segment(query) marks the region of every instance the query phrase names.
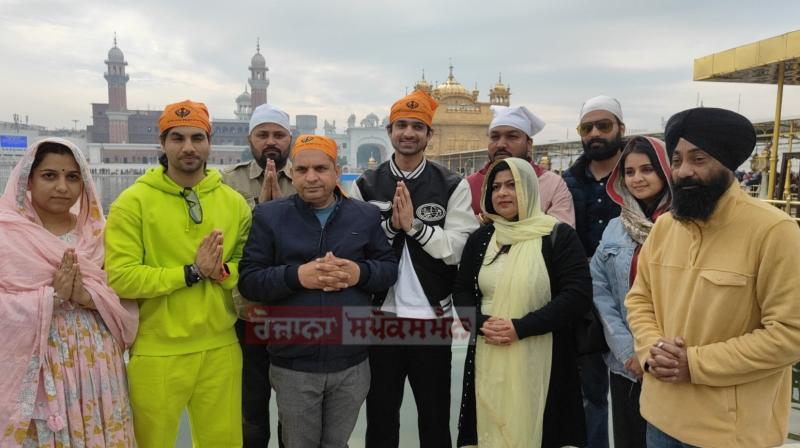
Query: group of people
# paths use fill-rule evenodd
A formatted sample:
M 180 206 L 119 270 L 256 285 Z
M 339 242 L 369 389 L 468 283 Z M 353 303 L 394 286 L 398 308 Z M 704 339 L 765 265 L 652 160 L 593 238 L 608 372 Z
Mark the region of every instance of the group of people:
M 299 319 L 330 316 L 331 310 L 369 309 L 370 320 L 390 319 L 397 328 L 434 328 L 457 320 L 471 334 L 465 363 L 456 442 L 459 447 L 607 447 L 610 388 L 614 447 L 761 447 L 781 445 L 787 433 L 792 364 L 800 358 L 800 311 L 791 279 L 800 277 L 800 229 L 787 215 L 744 194 L 732 174 L 750 156 L 755 144 L 754 126 L 741 115 L 718 108 L 695 108 L 674 115 L 666 125 L 665 140 L 638 136 L 626 140 L 621 103 L 605 95 L 589 99 L 582 106 L 577 127 L 585 152 L 561 177 L 532 161 L 533 138 L 546 124 L 526 107 L 492 106 L 487 165 L 466 179 L 425 158 L 438 102 L 418 90 L 392 104 L 387 129 L 394 151 L 392 158 L 359 177 L 349 192 L 340 187 L 336 141 L 320 135 L 292 136 L 288 115 L 271 103 L 253 110 L 248 139 L 254 159 L 219 171 L 206 168 L 212 137 L 208 109 L 192 100 L 167 105 L 160 118 L 161 165 L 151 168 L 117 198 L 105 217 L 85 158 L 75 144 L 56 138 L 35 142 L 13 170 L 0 204 L 0 335 L 0 445 L 27 447 L 174 446 L 182 411 L 188 411 L 194 447 L 265 447 L 270 438 L 269 402 L 274 388 L 279 416 L 278 441 L 284 447 L 346 447 L 365 402 L 367 447 L 451 447 L 451 332 L 425 343 L 404 343 L 384 334 L 370 344 L 327 339 L 258 341 L 253 327 L 293 316 Z M 419 440 L 400 440 L 400 409 L 407 379 L 417 408 Z

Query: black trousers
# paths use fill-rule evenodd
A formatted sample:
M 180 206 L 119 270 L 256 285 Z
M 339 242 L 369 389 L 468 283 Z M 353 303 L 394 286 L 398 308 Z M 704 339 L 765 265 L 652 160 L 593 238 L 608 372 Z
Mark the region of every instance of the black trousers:
M 269 380 L 269 357 L 265 344 L 245 344 L 245 321 L 237 320 L 235 327 L 243 355 L 242 389 L 243 448 L 266 448 L 271 435 L 270 429 L 269 402 L 271 395 L 271 386 Z M 284 447 L 280 438 L 280 423 L 278 427 L 279 446 Z
M 366 448 L 395 448 L 399 447 L 400 408 L 402 403 L 406 377 L 408 378 L 416 403 L 418 419 L 419 448 L 443 448 L 452 446 L 449 421 L 450 415 L 451 362 L 452 356 L 450 344 L 423 346 L 400 346 L 382 345 L 370 347 L 371 384 L 367 400 L 367 421 Z M 411 440 L 403 440 L 403 446 L 415 446 Z
M 639 399 L 641 391 L 641 382 L 633 382 L 621 375 L 610 373 L 610 387 L 612 411 L 614 448 L 646 448 L 646 433 L 647 423 L 641 416 L 639 406 Z

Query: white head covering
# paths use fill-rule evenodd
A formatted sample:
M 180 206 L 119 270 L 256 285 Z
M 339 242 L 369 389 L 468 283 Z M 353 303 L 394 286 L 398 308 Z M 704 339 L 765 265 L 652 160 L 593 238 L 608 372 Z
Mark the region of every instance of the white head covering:
M 583 119 L 584 116 L 590 112 L 598 110 L 608 111 L 616 116 L 620 122 L 624 122 L 621 106 L 617 99 L 604 95 L 600 95 L 587 100 L 582 105 L 580 113 L 579 121 Z
M 489 107 L 493 114 L 493 119 L 490 125 L 490 130 L 503 125 L 510 126 L 520 130 L 530 137 L 532 137 L 543 129 L 546 124 L 543 120 L 523 106 L 510 107 L 494 105 Z
M 262 104 L 253 111 L 249 124 L 249 132 L 251 132 L 259 125 L 265 123 L 273 123 L 283 127 L 290 135 L 291 133 L 289 115 L 277 107 L 270 104 Z

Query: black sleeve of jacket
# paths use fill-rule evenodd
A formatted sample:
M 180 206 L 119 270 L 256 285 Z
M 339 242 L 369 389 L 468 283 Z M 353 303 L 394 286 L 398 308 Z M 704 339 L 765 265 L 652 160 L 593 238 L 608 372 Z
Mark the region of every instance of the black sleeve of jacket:
M 356 286 L 367 292 L 376 293 L 389 289 L 397 280 L 399 263 L 393 249 L 389 244 L 381 224 L 380 212 L 375 206 L 368 218 L 375 223 L 370 226 L 369 239 L 369 244 L 364 261 L 358 263 L 361 271 L 359 281 Z
M 301 288 L 297 275 L 298 266 L 276 265 L 274 250 L 276 236 L 267 219 L 268 213 L 274 213 L 273 209 L 265 212 L 265 204 L 260 204 L 254 209 L 253 222 L 239 266 L 239 277 L 238 288 L 241 295 L 251 301 L 266 302 L 271 302 L 283 299 L 293 293 L 293 291 Z
M 587 260 L 582 246 L 575 231 L 569 225 L 559 224 L 557 236 L 552 252 L 552 264 L 547 268 L 550 276 L 552 296 L 550 302 L 543 307 L 519 319 L 511 319 L 520 340 L 529 336 L 546 334 L 571 325 L 591 307 L 592 295 L 592 282 Z M 547 243 L 543 240 L 543 246 Z
M 481 327 L 488 317 L 480 313 L 479 292 L 475 292 L 475 281 L 483 261 L 480 255 L 480 247 L 488 238 L 484 228 L 480 228 L 469 237 L 463 249 L 461 261 L 452 294 L 454 306 L 456 307 L 459 319 L 468 319 L 470 332 L 480 332 Z

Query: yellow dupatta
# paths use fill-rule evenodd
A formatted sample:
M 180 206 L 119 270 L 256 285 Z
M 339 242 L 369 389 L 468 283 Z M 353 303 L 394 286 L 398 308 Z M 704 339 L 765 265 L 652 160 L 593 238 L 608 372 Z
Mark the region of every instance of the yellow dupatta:
M 541 238 L 550 234 L 557 220 L 543 213 L 540 206 L 538 179 L 529 162 L 516 158 L 509 158 L 492 164 L 482 187 L 482 213 L 494 221 L 495 231 L 489 245 L 511 245 L 502 271 L 497 274 L 491 309 L 484 309 L 485 314 L 506 319 L 519 318 L 542 307 L 550 301 L 551 295 L 548 273 L 541 251 Z M 476 343 L 476 401 L 478 446 L 487 448 L 508 447 L 540 447 L 542 438 L 544 410 L 550 377 L 552 356 L 552 333 L 531 336 L 507 346 L 488 345 L 482 336 Z M 509 221 L 498 215 L 490 213 L 492 172 L 495 166 L 503 163 L 509 166 L 514 180 L 519 212 L 518 221 Z

